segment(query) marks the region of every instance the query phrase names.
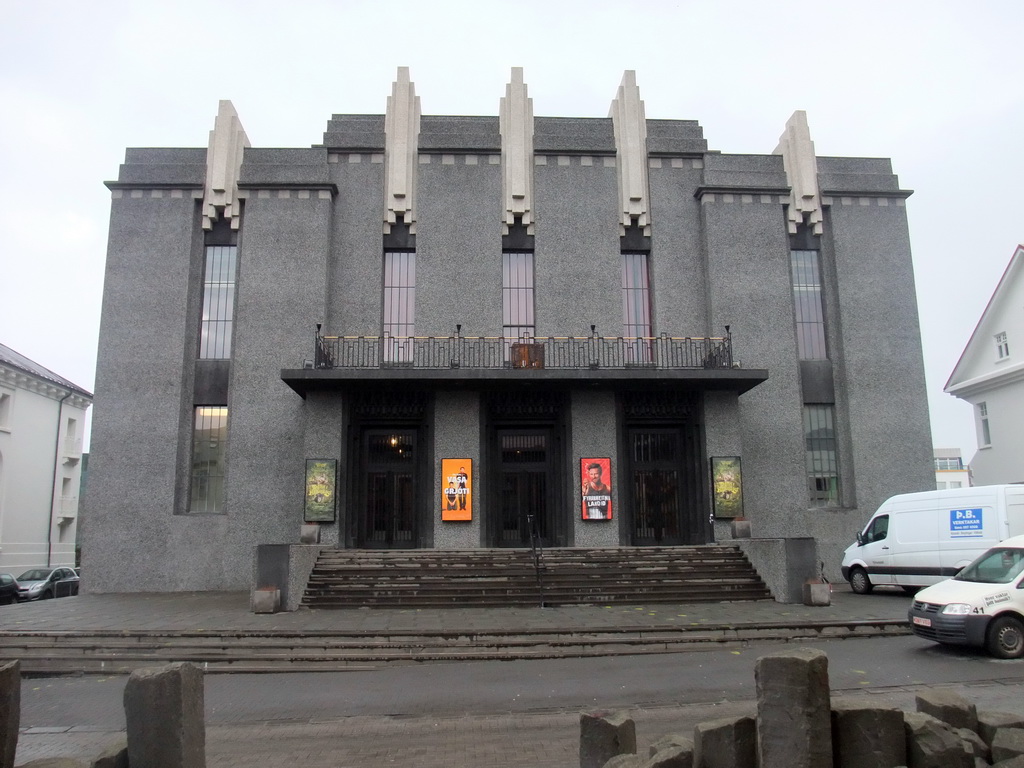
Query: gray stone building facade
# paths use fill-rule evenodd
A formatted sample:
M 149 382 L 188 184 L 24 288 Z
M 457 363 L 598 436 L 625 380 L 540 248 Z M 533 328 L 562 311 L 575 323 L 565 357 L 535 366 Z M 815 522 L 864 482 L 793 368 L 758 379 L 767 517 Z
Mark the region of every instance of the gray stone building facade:
M 514 70 L 496 117 L 422 116 L 407 70 L 400 69 L 385 114 L 331 116 L 321 145 L 300 149 L 251 148 L 231 105 L 224 101 L 206 149 L 128 149 L 113 192 L 98 365 L 84 562 L 92 592 L 249 588 L 256 544 L 296 542 L 303 520 L 319 520 L 321 543 L 349 548 L 382 547 L 460 549 L 529 545 L 533 534 L 546 546 L 587 547 L 703 544 L 729 537 L 728 516 L 743 514 L 756 537 L 815 537 L 828 574 L 838 574 L 839 553 L 876 505 L 893 493 L 929 489 L 934 477 L 904 191 L 886 159 L 816 157 L 802 112 L 791 118 L 774 153 L 736 156 L 710 149 L 696 120 L 647 120 L 632 73 L 626 73 L 607 118 L 534 117 L 520 70 Z M 585 485 L 591 464 L 599 463 L 611 514 L 588 520 Z M 455 482 L 466 487 L 469 509 L 449 509 L 445 491 Z

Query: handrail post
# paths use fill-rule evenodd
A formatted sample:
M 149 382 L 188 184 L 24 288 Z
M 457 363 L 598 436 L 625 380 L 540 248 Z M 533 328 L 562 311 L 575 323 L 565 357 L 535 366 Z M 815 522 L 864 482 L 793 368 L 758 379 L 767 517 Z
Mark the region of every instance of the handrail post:
M 727 346 L 726 355 L 727 367 L 732 369 L 733 359 L 732 335 L 731 332 L 730 325 L 725 325 Z
M 542 547 L 536 530 L 534 516 L 533 514 L 527 514 L 527 520 L 530 531 L 531 548 L 536 578 L 538 587 L 539 599 L 541 608 L 545 607 L 543 579 L 541 569 L 541 561 Z

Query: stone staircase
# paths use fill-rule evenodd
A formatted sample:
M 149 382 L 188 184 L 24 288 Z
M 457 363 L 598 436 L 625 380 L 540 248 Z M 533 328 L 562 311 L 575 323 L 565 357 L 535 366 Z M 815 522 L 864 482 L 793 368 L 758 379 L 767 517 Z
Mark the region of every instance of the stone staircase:
M 549 548 L 539 555 L 539 574 L 530 549 L 457 550 L 369 550 L 325 549 L 320 555 L 307 586 L 301 605 L 311 608 L 392 607 L 473 607 L 630 603 L 681 603 L 771 599 L 767 586 L 738 547 L 725 545 L 588 549 L 582 548 Z

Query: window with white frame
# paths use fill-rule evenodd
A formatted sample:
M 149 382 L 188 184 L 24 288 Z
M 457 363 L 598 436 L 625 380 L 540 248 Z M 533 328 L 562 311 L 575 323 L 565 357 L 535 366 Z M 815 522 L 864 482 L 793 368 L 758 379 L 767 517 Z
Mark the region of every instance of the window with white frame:
M 822 360 L 828 358 L 826 339 L 819 252 L 815 250 L 805 250 L 793 249 L 791 253 L 791 271 L 797 339 L 798 358 L 802 360 Z
M 644 252 L 622 252 L 622 286 L 625 362 L 630 363 L 649 363 L 652 356 L 651 342 L 652 330 L 648 254 Z
M 0 430 L 10 431 L 10 420 L 13 397 L 13 392 L 10 391 L 0 390 Z
M 979 445 L 982 447 L 991 445 L 991 438 L 988 413 L 987 407 L 987 403 L 983 402 L 976 405 L 976 413 L 978 425 L 978 433 Z
M 412 362 L 412 340 L 415 324 L 416 262 L 416 253 L 412 251 L 385 251 L 384 256 L 383 308 L 384 361 L 390 363 Z
M 200 359 L 230 359 L 236 273 L 237 247 L 232 245 L 206 246 L 205 260 L 202 316 L 200 328 Z
M 534 269 L 533 253 L 524 251 L 505 251 L 502 255 L 502 296 L 503 330 L 507 360 L 509 344 L 533 340 L 535 333 Z
M 803 414 L 808 486 L 811 506 L 818 507 L 838 506 L 840 502 L 838 464 L 836 438 L 834 419 L 834 405 L 805 405 Z
M 997 348 L 997 359 L 1002 360 L 1008 358 L 1010 354 L 1009 350 L 1007 334 L 1006 332 L 1000 332 L 995 335 L 995 340 Z
M 220 406 L 197 406 L 194 410 L 193 442 L 192 449 L 190 513 L 222 513 L 224 509 L 226 464 L 226 447 L 228 408 Z

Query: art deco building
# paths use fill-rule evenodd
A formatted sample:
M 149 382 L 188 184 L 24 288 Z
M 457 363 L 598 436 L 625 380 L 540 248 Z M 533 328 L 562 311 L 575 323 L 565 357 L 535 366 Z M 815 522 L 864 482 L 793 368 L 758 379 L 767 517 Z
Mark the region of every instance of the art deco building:
M 404 67 L 381 115 L 332 115 L 319 146 L 294 149 L 253 148 L 229 102 L 222 102 L 207 148 L 130 149 L 111 190 L 112 206 L 90 472 L 90 519 L 85 551 L 93 591 L 236 589 L 250 586 L 255 545 L 296 541 L 303 520 L 319 520 L 321 543 L 344 548 L 492 548 L 528 546 L 532 532 L 547 547 L 613 547 L 702 544 L 729 537 L 729 517 L 746 516 L 756 537 L 814 537 L 827 572 L 837 574 L 841 550 L 880 501 L 895 493 L 931 488 L 934 478 L 905 200 L 888 159 L 816 157 L 804 113 L 795 112 L 773 153 L 735 156 L 710 148 L 695 120 L 648 120 L 632 71 L 625 74 L 606 118 L 535 117 L 519 68 L 489 117 L 425 116 Z M 597 496 L 611 497 L 589 506 L 584 494 L 593 463 L 600 467 Z

